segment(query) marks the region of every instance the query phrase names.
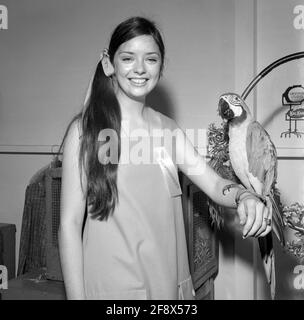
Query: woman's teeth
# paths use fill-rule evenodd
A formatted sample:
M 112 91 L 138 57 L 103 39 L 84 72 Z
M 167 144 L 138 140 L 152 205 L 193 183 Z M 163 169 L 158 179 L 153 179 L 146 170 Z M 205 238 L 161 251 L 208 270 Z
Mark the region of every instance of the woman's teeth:
M 147 80 L 145 79 L 137 79 L 133 78 L 135 79 L 130 79 L 131 82 L 138 85 L 144 84 Z

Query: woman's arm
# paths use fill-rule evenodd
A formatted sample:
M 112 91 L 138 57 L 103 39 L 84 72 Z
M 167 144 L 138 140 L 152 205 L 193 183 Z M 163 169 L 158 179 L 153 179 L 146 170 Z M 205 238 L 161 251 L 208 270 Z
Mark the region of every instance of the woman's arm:
M 81 188 L 79 167 L 78 162 L 79 156 L 80 134 L 76 120 L 72 125 L 66 138 L 63 155 L 62 172 L 61 201 L 61 210 L 59 231 L 58 235 L 59 241 L 60 259 L 66 291 L 67 299 L 85 299 L 84 287 L 83 270 L 82 233 L 81 235 L 86 202 L 85 193 Z
M 235 201 L 239 188 L 232 188 L 223 193 L 223 188 L 230 184 L 235 184 L 234 182 L 222 178 L 210 167 L 202 156 L 200 156 L 182 130 L 176 130 L 176 160 L 180 169 L 185 175 L 214 201 L 220 205 L 233 208 L 237 208 L 237 212 L 239 216 L 241 225 L 244 225 L 243 234 L 245 237 L 250 236 L 264 236 L 271 230 L 271 226 L 267 226 L 264 217 L 268 217 L 268 209 L 259 200 L 252 197 L 245 199 L 245 196 L 240 198 L 244 200 L 239 203 L 238 208 Z

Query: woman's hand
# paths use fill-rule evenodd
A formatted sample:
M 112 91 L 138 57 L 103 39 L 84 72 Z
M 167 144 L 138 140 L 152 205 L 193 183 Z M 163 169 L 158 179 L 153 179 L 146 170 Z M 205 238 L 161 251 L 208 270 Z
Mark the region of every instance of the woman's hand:
M 268 234 L 272 229 L 271 223 L 272 219 L 272 214 L 270 210 L 257 198 L 253 197 L 247 198 L 244 197 L 244 199 L 241 199 L 238 205 L 237 210 L 240 220 L 240 225 L 244 226 L 243 231 L 243 238 L 252 237 L 262 237 Z

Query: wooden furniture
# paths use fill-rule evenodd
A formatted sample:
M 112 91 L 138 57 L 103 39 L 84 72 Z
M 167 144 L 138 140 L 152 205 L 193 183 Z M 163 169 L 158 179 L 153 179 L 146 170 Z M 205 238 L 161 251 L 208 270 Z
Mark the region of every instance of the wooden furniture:
M 63 281 L 63 279 L 60 262 L 58 243 L 58 232 L 60 221 L 60 207 L 61 185 L 61 179 L 62 167 L 53 168 L 46 173 L 45 181 L 46 193 L 46 260 L 46 277 L 51 280 Z
M 188 252 L 190 268 L 197 300 L 214 300 L 214 279 L 218 271 L 218 241 L 216 235 L 215 229 L 212 227 L 207 202 L 207 196 L 186 177 L 180 173 L 180 180 L 183 193 L 182 200 L 184 216 L 186 237 L 187 238 Z
M 14 224 L 0 223 L 0 265 L 5 266 L 7 270 L 7 276 L 8 280 L 14 278 L 16 273 L 15 270 L 16 269 L 15 262 L 15 257 L 16 251 L 15 253 L 16 248 L 15 244 L 16 234 L 15 236 L 16 231 L 16 227 Z
M 38 172 L 39 174 L 32 185 L 30 197 L 31 203 L 25 202 L 29 209 L 23 217 L 26 230 L 24 234 L 26 235 L 23 239 L 28 241 L 24 247 L 26 250 L 21 256 L 30 261 L 25 263 L 25 268 L 21 268 L 21 271 L 15 279 L 15 275 L 8 282 L 8 288 L 4 290 L 0 290 L 1 300 L 60 300 L 65 299 L 65 292 L 60 265 L 58 246 L 58 233 L 60 209 L 61 169 L 58 163 L 54 164 L 52 161 L 51 165 Z M 33 241 L 32 233 L 34 230 L 36 236 Z M 40 219 L 36 219 L 38 215 Z

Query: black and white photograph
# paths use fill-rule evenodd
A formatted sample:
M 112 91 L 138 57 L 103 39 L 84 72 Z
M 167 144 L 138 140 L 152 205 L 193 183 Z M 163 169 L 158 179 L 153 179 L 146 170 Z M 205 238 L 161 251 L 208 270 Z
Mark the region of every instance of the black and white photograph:
M 101 315 L 135 317 L 148 315 L 163 316 L 202 317 L 203 300 L 304 300 L 304 0 L 0 0 L 0 300 L 104 300 Z M 142 300 L 148 300 L 150 304 L 140 305 Z

